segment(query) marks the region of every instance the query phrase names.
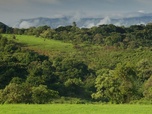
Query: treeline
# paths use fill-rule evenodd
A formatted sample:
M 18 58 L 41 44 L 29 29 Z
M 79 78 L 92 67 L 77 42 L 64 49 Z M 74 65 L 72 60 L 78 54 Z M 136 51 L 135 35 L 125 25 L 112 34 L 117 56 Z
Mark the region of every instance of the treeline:
M 53 58 L 51 58 L 45 55 L 41 55 L 35 52 L 21 48 L 23 44 L 16 43 L 14 39 L 15 35 L 11 40 L 0 35 L 0 103 L 49 103 L 54 102 L 59 98 L 58 102 L 62 103 L 63 98 L 77 98 L 77 103 L 86 103 L 82 99 L 91 102 L 101 102 L 122 103 L 126 103 L 147 102 L 152 103 L 152 61 L 151 44 L 152 39 L 151 35 L 152 25 L 134 25 L 128 28 L 111 25 L 102 25 L 98 27 L 94 27 L 89 29 L 85 28 L 78 28 L 75 24 L 72 26 L 60 27 L 56 29 L 52 29 L 46 26 L 34 28 L 34 27 L 27 29 L 19 29 L 1 26 L 1 33 L 34 35 L 38 37 L 48 38 L 73 43 L 78 51 L 71 54 L 66 54 L 70 56 L 60 56 Z M 85 47 L 84 47 L 79 44 L 85 44 Z
M 52 39 L 65 41 L 67 42 L 71 42 L 77 45 L 77 44 L 82 43 L 92 44 L 96 44 L 104 46 L 113 46 L 118 47 L 123 49 L 130 48 L 136 48 L 144 46 L 150 47 L 152 44 L 152 24 L 150 23 L 146 25 L 133 25 L 129 27 L 121 27 L 110 24 L 108 25 L 101 25 L 97 27 L 87 28 L 79 28 L 77 27 L 75 22 L 74 21 L 73 25 L 66 26 L 64 27 L 62 26 L 55 29 L 51 29 L 51 28 L 47 26 L 33 27 L 26 29 L 11 28 L 7 26 L 2 23 L 0 23 L 0 33 L 7 33 L 23 35 L 35 35 L 36 37 L 40 37 Z

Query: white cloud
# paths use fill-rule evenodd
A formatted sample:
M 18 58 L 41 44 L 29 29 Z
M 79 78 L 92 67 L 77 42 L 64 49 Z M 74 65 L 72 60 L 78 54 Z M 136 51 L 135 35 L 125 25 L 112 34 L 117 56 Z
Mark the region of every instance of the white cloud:
M 110 24 L 111 23 L 111 19 L 108 17 L 103 18 L 105 19 L 100 20 L 100 21 L 97 25 L 97 26 L 105 24 Z
M 101 19 L 99 23 L 94 23 L 94 21 L 89 21 L 85 23 L 86 27 L 86 28 L 90 28 L 96 26 L 107 24 L 110 24 L 111 23 L 111 19 L 107 16 L 105 18 Z
M 19 25 L 19 28 L 28 28 L 32 26 L 34 26 L 34 25 L 28 22 L 24 21 Z
M 145 13 L 145 11 L 144 10 L 140 10 L 137 12 L 141 13 Z
M 88 23 L 87 21 L 88 25 L 87 23 L 86 28 L 90 28 L 96 26 L 93 22 Z

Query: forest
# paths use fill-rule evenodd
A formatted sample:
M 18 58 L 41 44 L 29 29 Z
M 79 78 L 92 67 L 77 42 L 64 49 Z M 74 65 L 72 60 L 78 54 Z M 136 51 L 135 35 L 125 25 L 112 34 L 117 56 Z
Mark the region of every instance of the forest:
M 33 27 L 26 29 L 12 28 L 0 22 L 0 103 L 32 103 L 36 104 L 55 103 L 91 103 L 95 102 L 100 103 L 111 103 L 115 104 L 134 103 L 148 103 L 152 104 L 152 24 L 150 23 L 146 25 L 133 25 L 129 27 L 110 25 L 101 25 L 97 27 L 87 28 L 78 28 L 74 21 L 70 26 L 63 26 L 53 29 L 47 26 Z M 48 40 L 60 41 L 63 43 L 70 43 L 73 48 L 69 51 L 57 49 L 44 50 L 39 47 L 37 49 L 31 48 L 26 44 L 17 41 L 19 36 L 33 36 L 34 39 L 39 38 L 43 39 L 41 45 Z

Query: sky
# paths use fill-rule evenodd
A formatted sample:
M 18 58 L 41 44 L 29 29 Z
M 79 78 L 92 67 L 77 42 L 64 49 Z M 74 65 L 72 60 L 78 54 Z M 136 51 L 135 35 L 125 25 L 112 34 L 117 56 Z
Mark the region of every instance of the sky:
M 132 16 L 135 12 L 142 13 L 152 13 L 152 0 L 0 0 L 0 21 L 8 25 L 21 19 L 25 19 L 41 17 L 46 17 L 50 18 L 66 16 L 71 15 L 69 16 L 74 16 L 75 18 L 90 17 L 94 17 L 113 16 L 117 17 L 124 15 L 128 15 L 132 14 Z

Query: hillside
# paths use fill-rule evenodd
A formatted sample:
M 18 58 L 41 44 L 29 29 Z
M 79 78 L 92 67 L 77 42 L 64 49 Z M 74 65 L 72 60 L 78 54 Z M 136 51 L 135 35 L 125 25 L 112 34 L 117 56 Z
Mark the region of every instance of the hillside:
M 55 29 L 51 29 L 49 26 L 34 27 L 27 29 L 19 29 L 13 28 L 10 34 L 6 34 L 6 31 L 2 32 L 3 34 L 0 38 L 0 99 L 0 103 L 36 103 L 40 104 L 53 102 L 62 103 L 70 102 L 73 103 L 100 102 L 123 103 L 134 103 L 138 102 L 145 103 L 143 102 L 151 103 L 152 58 L 152 36 L 151 38 L 152 30 L 152 24 L 142 25 L 134 25 L 130 27 L 120 27 L 113 25 L 104 25 L 97 27 L 93 27 L 89 29 L 80 29 L 73 24 L 73 26 L 59 27 Z

